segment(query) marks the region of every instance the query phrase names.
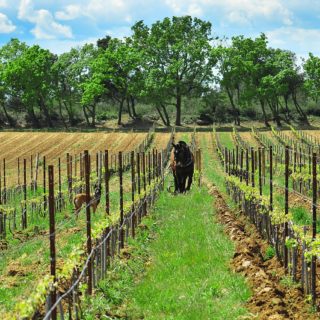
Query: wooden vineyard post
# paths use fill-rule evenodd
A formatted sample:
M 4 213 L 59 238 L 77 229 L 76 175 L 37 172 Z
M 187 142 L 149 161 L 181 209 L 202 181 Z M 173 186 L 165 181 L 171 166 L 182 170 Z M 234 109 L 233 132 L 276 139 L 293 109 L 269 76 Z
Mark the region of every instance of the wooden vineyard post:
M 150 187 L 151 181 L 151 154 L 149 150 L 148 155 L 148 184 Z
M 81 183 L 80 192 L 81 193 L 83 192 L 83 188 L 82 184 L 83 178 L 83 157 L 81 152 L 80 154 L 80 170 L 79 168 L 80 172 L 80 179 Z
M 110 177 L 109 166 L 109 151 L 107 150 L 105 150 L 105 160 L 104 164 L 105 168 L 105 202 L 106 200 L 105 208 L 105 212 L 108 217 L 110 214 L 110 203 L 109 184 Z
M 239 147 L 240 146 L 236 145 L 235 161 L 235 166 L 236 176 L 239 177 L 239 160 L 238 162 L 239 156 Z
M 39 168 L 39 153 L 37 153 L 36 158 L 35 176 L 34 181 L 34 191 L 38 190 L 37 189 L 38 172 Z
M 109 161 L 109 151 L 105 149 L 104 158 L 104 164 L 105 172 L 104 176 L 105 180 L 105 199 L 106 203 L 105 204 L 105 208 L 106 218 L 108 218 L 110 214 L 110 196 L 109 191 L 110 184 L 109 186 L 110 180 Z M 108 260 L 111 254 L 110 245 L 110 236 L 107 240 L 106 247 L 106 259 L 107 265 L 109 260 Z M 109 223 L 108 224 L 106 230 L 106 236 L 110 231 L 111 229 Z
M 135 157 L 134 151 L 132 151 L 131 154 L 131 191 L 132 209 L 132 217 L 131 221 L 132 233 L 132 237 L 135 238 L 135 214 L 133 213 L 135 210 L 134 202 L 135 194 L 135 165 L 134 161 Z
M 6 204 L 7 202 L 7 197 L 6 180 L 6 162 L 4 157 L 3 162 L 3 204 Z
M 143 178 L 144 194 L 145 194 L 144 198 L 143 213 L 145 215 L 147 214 L 147 210 L 146 195 L 146 189 L 147 191 L 146 182 L 146 156 L 144 151 L 143 153 L 142 166 Z
M 62 209 L 62 191 L 61 174 L 61 160 L 59 156 L 58 161 L 58 181 L 59 197 L 58 201 L 59 203 L 59 210 L 61 213 Z
M 87 245 L 87 255 L 89 256 L 91 253 L 92 249 L 91 228 L 91 223 L 90 202 L 90 172 L 89 159 L 89 155 L 88 150 L 85 150 L 84 154 L 85 158 L 84 157 L 85 165 L 85 170 L 86 200 L 86 217 Z M 88 264 L 88 295 L 92 295 L 92 263 L 92 258 L 90 258 Z
M 235 168 L 235 151 L 233 148 L 232 153 L 232 175 L 236 175 Z M 198 165 L 198 160 L 197 163 Z
M 155 171 L 156 161 L 155 163 L 156 159 L 156 154 L 155 149 L 153 149 L 152 154 L 152 178 L 154 181 L 155 177 Z
M 96 152 L 96 176 L 99 177 L 99 154 L 100 153 Z
M 30 159 L 30 184 L 32 188 L 33 185 L 33 157 L 31 154 Z
M 69 157 L 69 169 L 70 181 L 69 179 L 70 183 L 70 203 L 74 202 L 73 201 L 73 195 L 72 197 L 73 189 L 73 164 L 72 166 L 73 162 L 73 158 L 71 154 Z M 90 171 L 91 173 L 91 169 L 90 167 Z
M 230 177 L 232 174 L 232 165 L 231 167 L 232 163 L 232 155 L 231 150 L 228 150 L 228 173 Z
M 264 147 L 262 147 L 262 171 L 263 181 L 263 185 L 267 184 L 266 183 L 266 151 Z
M 251 149 L 251 183 L 252 187 L 255 187 L 255 154 L 253 146 Z
M 311 175 L 311 147 L 309 147 L 309 151 L 308 158 L 309 162 L 308 160 L 309 166 L 308 167 L 309 171 L 309 175 Z
M 50 271 L 54 284 L 56 281 L 56 258 L 55 237 L 55 215 L 54 202 L 55 204 L 54 195 L 54 169 L 52 165 L 49 165 L 48 168 L 49 190 L 49 228 L 50 250 Z M 56 303 L 56 290 L 54 286 L 52 286 L 51 291 L 51 307 Z M 55 307 L 51 314 L 51 320 L 57 320 L 57 311 Z
M 225 173 L 228 174 L 228 151 L 226 147 L 225 146 L 224 153 L 224 161 Z
M 262 155 L 261 148 L 259 148 L 258 153 L 258 165 L 259 181 L 259 193 L 261 197 L 262 195 Z
M 123 231 L 124 225 L 123 226 L 124 220 L 123 201 L 123 162 L 122 153 L 120 150 L 118 157 L 118 163 L 119 181 L 120 201 L 119 205 L 120 209 L 120 247 L 122 250 L 124 247 L 124 229 Z
M 66 156 L 66 162 L 67 174 L 68 188 L 68 192 L 69 200 L 71 203 L 71 187 L 70 170 L 70 156 L 68 152 Z
M 47 203 L 46 192 L 46 158 L 47 157 L 43 156 L 43 196 L 44 206 L 44 210 L 46 210 Z
M 270 194 L 270 211 L 273 211 L 273 150 L 272 146 L 270 146 L 269 153 L 269 176 Z
M 78 181 L 77 178 L 77 172 L 78 174 L 77 170 L 78 172 L 77 168 L 77 164 L 78 160 L 77 155 L 76 153 L 74 156 L 74 176 L 76 181 Z
M 288 215 L 288 211 L 289 209 L 288 205 L 289 199 L 289 146 L 286 146 L 285 151 L 285 215 Z M 288 222 L 285 222 L 284 225 L 284 265 L 285 271 L 287 274 L 288 270 L 288 249 L 286 245 L 286 241 L 288 236 Z
M 2 182 L 1 169 L 1 165 L 0 167 L 0 204 L 3 204 L 2 194 L 3 196 L 2 189 Z
M 246 175 L 245 173 L 246 184 L 248 187 L 249 183 L 249 151 L 250 150 L 246 149 Z
M 137 187 L 138 193 L 140 196 L 141 190 L 141 185 L 140 168 L 140 154 L 139 151 L 136 155 L 136 159 L 137 171 Z
M 240 182 L 242 182 L 243 178 L 243 158 L 244 154 L 243 149 L 241 149 L 240 156 Z
M 27 208 L 26 204 L 27 196 L 27 189 L 26 172 L 27 171 L 26 164 L 26 159 L 24 159 L 24 163 L 23 172 L 24 170 L 23 179 L 23 189 L 24 203 L 23 207 L 22 222 L 22 228 L 25 229 L 27 228 Z
M 18 156 L 18 186 L 20 186 L 20 159 Z
M 144 191 L 146 191 L 146 156 L 144 151 L 142 154 L 142 163 L 143 177 L 143 181 Z
M 313 219 L 312 224 L 312 240 L 314 241 L 316 240 L 317 226 L 317 154 L 313 152 L 312 163 L 312 182 L 313 180 L 312 187 L 313 192 L 312 209 L 312 215 Z M 311 266 L 311 288 L 312 300 L 314 307 L 316 304 L 316 280 L 317 282 L 316 275 L 317 259 L 316 255 L 312 255 Z
M 258 153 L 256 149 L 254 152 L 254 166 L 255 164 L 254 168 L 256 171 L 258 164 Z

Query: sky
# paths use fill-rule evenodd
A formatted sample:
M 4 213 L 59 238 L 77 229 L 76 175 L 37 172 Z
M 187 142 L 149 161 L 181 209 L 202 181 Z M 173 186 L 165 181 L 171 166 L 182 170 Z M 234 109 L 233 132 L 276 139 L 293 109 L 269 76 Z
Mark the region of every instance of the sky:
M 114 37 L 130 36 L 131 31 L 130 27 L 136 22 L 142 20 L 149 25 L 166 17 L 188 15 L 210 21 L 212 25 L 213 35 L 221 37 L 230 37 L 241 34 L 248 37 L 256 37 L 262 32 L 268 36 L 270 46 L 290 50 L 296 53 L 298 57 L 307 57 L 309 52 L 320 56 L 320 0 L 197 0 L 89 0 L 85 1 L 81 0 L 0 0 L 0 46 L 6 43 L 12 38 L 16 38 L 29 44 L 38 44 L 42 47 L 58 54 L 69 51 L 71 47 L 81 46 L 85 43 L 95 43 L 97 39 L 110 35 Z

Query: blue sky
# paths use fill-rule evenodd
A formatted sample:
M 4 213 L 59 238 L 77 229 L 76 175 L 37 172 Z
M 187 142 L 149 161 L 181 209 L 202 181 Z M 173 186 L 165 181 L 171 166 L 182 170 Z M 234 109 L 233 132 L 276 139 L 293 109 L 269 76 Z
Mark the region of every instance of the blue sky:
M 107 34 L 117 37 L 122 37 L 130 34 L 130 28 L 137 20 L 144 20 L 148 25 L 167 16 L 187 14 L 211 21 L 215 35 L 228 37 L 241 34 L 251 37 L 256 37 L 261 32 L 266 33 L 271 46 L 292 50 L 299 56 L 306 57 L 309 51 L 320 56 L 320 0 L 314 0 L 221 0 L 165 0 L 161 1 L 149 0 L 66 0 L 0 0 L 0 46 L 15 37 L 30 44 L 38 44 L 56 53 L 67 51 L 72 47 L 95 41 Z

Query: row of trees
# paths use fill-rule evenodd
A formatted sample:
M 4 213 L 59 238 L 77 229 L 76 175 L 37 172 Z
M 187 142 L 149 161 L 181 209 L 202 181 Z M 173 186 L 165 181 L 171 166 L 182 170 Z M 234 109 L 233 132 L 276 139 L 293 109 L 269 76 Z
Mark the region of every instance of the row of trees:
M 281 120 L 290 121 L 293 108 L 300 120 L 307 123 L 307 116 L 300 102 L 309 99 L 317 100 L 320 94 L 320 59 L 310 54 L 301 71 L 293 52 L 268 47 L 267 37 L 263 33 L 255 39 L 240 36 L 234 37 L 229 41 L 223 41 L 213 37 L 211 23 L 188 16 L 167 18 L 156 22 L 149 27 L 141 20 L 132 27 L 132 36 L 122 39 L 108 37 L 98 40 L 96 45 L 88 44 L 57 56 L 37 45 L 29 46 L 14 38 L 0 49 L 0 102 L 5 122 L 12 126 L 16 125 L 17 115 L 24 114 L 27 122 L 37 128 L 43 120 L 50 128 L 58 120 L 63 122 L 66 127 L 75 125 L 80 110 L 88 126 L 96 126 L 97 104 L 104 105 L 106 109 L 111 101 L 118 105 L 118 124 L 122 123 L 122 115 L 125 109 L 133 119 L 137 118 L 136 103 L 141 102 L 148 105 L 151 111 L 156 111 L 165 125 L 171 125 L 168 108 L 175 108 L 175 125 L 181 125 L 183 100 L 196 99 L 214 114 L 221 107 L 229 109 L 236 124 L 240 125 L 240 117 L 243 109 L 249 106 L 259 107 L 266 125 L 269 125 L 270 117 L 280 126 Z

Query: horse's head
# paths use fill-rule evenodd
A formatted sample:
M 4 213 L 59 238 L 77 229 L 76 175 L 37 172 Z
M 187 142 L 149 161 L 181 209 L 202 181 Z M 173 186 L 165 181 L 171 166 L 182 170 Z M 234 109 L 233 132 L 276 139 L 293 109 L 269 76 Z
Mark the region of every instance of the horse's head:
M 184 141 L 180 141 L 176 144 L 172 143 L 174 150 L 174 159 L 177 165 L 178 165 L 182 166 L 186 161 L 190 152 L 189 149 L 189 148 L 185 142 Z

